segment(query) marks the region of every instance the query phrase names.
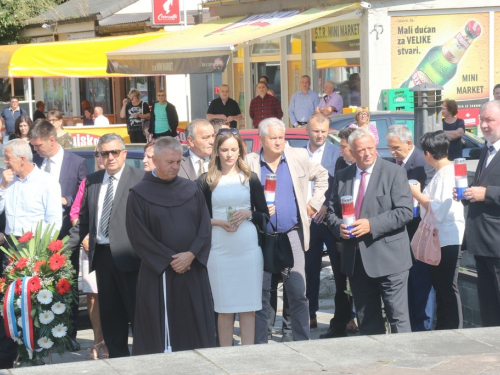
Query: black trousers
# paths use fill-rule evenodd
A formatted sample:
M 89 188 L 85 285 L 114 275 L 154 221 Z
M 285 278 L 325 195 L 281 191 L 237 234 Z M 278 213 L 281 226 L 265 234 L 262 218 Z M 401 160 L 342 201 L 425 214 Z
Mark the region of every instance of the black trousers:
M 78 285 L 78 278 L 80 266 L 80 248 L 72 253 L 70 257 L 70 261 L 75 271 L 75 277 L 76 281 L 74 284 L 74 288 L 76 288 L 77 296 L 76 301 L 71 304 L 71 318 L 73 330 L 69 335 L 74 339 L 76 339 L 77 334 L 79 311 Z
M 278 297 L 278 291 L 279 283 L 283 281 L 281 274 L 273 274 L 271 280 L 270 303 L 268 309 L 268 332 L 270 335 L 275 324 L 277 311 Z M 292 333 L 291 322 L 291 317 L 290 313 L 288 297 L 286 292 L 286 288 L 283 288 L 283 300 L 282 323 L 282 333 Z
M 350 283 L 354 298 L 359 330 L 362 335 L 385 334 L 385 324 L 382 312 L 382 302 L 383 300 L 385 312 L 390 324 L 392 333 L 400 333 L 411 332 L 408 307 L 408 270 L 402 272 L 380 277 L 373 278 L 367 275 L 362 262 L 360 251 L 356 251 L 356 255 L 354 273 L 350 279 Z
M 475 255 L 477 274 L 477 286 L 480 310 L 481 318 L 483 327 L 491 327 L 500 326 L 500 258 L 492 257 L 488 257 Z
M 174 132 L 170 130 L 167 131 L 162 133 L 154 133 L 153 136 L 154 139 L 158 139 L 158 138 L 166 136 L 175 137 L 178 135 L 176 134 L 174 134 Z
M 96 245 L 93 263 L 96 275 L 100 308 L 100 316 L 104 339 L 105 343 L 109 350 L 110 358 L 116 358 L 130 355 L 128 345 L 129 323 L 131 323 L 133 329 L 136 295 L 136 287 L 138 272 L 124 272 L 118 269 L 112 257 L 109 245 Z
M 309 301 L 309 310 L 311 318 L 315 318 L 319 307 L 320 274 L 322 266 L 323 248 L 323 244 L 326 244 L 327 249 L 335 280 L 336 292 L 334 297 L 335 307 L 335 313 L 330 322 L 330 330 L 340 336 L 347 336 L 346 327 L 351 318 L 351 304 L 348 296 L 345 292 L 347 288 L 347 278 L 345 274 L 341 273 L 340 268 L 341 260 L 340 251 L 337 247 L 337 243 L 326 225 L 321 224 L 319 225 L 313 222 L 310 227 L 310 244 L 309 249 L 305 254 L 306 285 L 307 289 L 306 295 Z
M 142 129 L 132 129 L 129 131 L 130 141 L 132 143 L 147 143 L 147 141 Z
M 463 253 L 459 245 L 446 246 L 441 248 L 441 260 L 439 265 L 435 266 L 429 265 L 432 283 L 436 293 L 437 314 L 437 323 L 434 330 L 455 329 L 459 329 L 463 328 L 463 320 L 461 300 L 458 288 L 458 281 L 459 265 Z

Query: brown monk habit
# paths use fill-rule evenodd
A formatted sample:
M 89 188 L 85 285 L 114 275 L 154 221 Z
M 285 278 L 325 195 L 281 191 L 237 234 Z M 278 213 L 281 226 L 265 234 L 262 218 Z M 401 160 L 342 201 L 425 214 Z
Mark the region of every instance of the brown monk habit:
M 128 235 L 135 251 L 142 260 L 138 278 L 133 347 L 133 355 L 163 353 L 165 348 L 165 313 L 163 293 L 163 272 L 166 272 L 167 313 L 172 351 L 179 351 L 200 348 L 215 347 L 214 308 L 206 266 L 211 245 L 211 225 L 209 213 L 203 196 L 194 182 L 178 177 L 171 181 L 165 181 L 154 176 L 150 173 L 146 173 L 142 181 L 131 189 L 128 201 L 126 223 Z M 183 274 L 176 273 L 169 264 L 173 261 L 172 255 L 190 250 L 196 257 L 189 270 Z

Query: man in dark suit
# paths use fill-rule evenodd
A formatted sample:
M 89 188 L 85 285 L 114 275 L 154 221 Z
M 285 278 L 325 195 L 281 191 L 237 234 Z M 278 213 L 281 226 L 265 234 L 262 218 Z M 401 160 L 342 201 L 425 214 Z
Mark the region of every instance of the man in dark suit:
M 428 265 L 413 259 L 413 265 L 409 272 L 408 289 L 409 309 L 411 326 L 413 332 L 431 330 L 433 325 L 434 305 L 434 301 L 435 295 L 429 270 Z M 391 152 L 392 156 L 396 159 L 396 163 L 405 169 L 409 180 L 417 180 L 420 184 L 422 191 L 431 180 L 435 173 L 435 169 L 425 161 L 424 156 L 422 151 L 414 145 L 411 132 L 405 125 L 393 125 L 387 130 L 386 135 L 387 144 Z M 406 225 L 410 241 L 410 243 L 418 227 L 421 220 L 419 215 Z
M 310 324 L 310 328 L 317 328 L 317 322 L 316 313 L 319 308 L 320 273 L 322 268 L 322 261 L 324 244 L 326 244 L 333 271 L 336 279 L 340 271 L 340 265 L 335 261 L 336 242 L 328 229 L 323 223 L 328 207 L 331 185 L 329 185 L 325 196 L 326 198 L 321 208 L 311 221 L 310 230 L 310 241 L 309 250 L 305 256 L 306 286 L 306 295 L 309 301 Z M 335 165 L 340 155 L 339 148 L 327 141 L 329 126 L 329 119 L 322 114 L 318 113 L 312 115 L 309 119 L 306 126 L 306 130 L 309 136 L 309 141 L 306 147 L 311 160 L 322 165 L 329 172 L 329 181 L 334 175 Z M 347 298 L 344 290 L 335 292 L 341 294 Z M 312 185 L 310 187 L 308 195 L 311 195 Z M 337 316 L 337 305 L 335 315 Z
M 412 264 L 409 241 L 405 225 L 412 220 L 412 197 L 405 171 L 397 166 L 377 156 L 374 136 L 369 130 L 358 129 L 349 136 L 349 144 L 356 163 L 338 172 L 334 179 L 327 216 L 327 225 L 336 237 L 344 242 L 341 269 L 349 278 L 355 304 L 360 333 L 365 335 L 386 333 L 382 311 L 381 300 L 383 300 L 386 314 L 393 332 L 411 332 L 408 309 L 408 298 L 407 291 L 408 271 Z M 355 221 L 350 224 L 349 229 L 343 222 L 340 196 L 352 196 L 354 201 Z
M 484 104 L 480 111 L 480 126 L 484 136 L 487 140 L 486 147 L 482 150 L 472 186 L 464 191 L 465 199 L 461 201 L 468 206 L 468 210 L 464 237 L 467 251 L 475 256 L 478 280 L 477 285 L 481 317 L 483 327 L 500 326 L 500 225 L 500 101 L 491 101 Z
M 129 189 L 142 179 L 144 172 L 125 164 L 127 151 L 120 135 L 112 133 L 101 137 L 98 144 L 98 149 L 105 165 L 105 170 L 98 171 L 87 176 L 85 189 L 82 201 L 78 223 L 71 229 L 68 247 L 76 252 L 83 238 L 89 233 L 89 268 L 96 271 L 96 275 L 100 308 L 100 316 L 104 339 L 111 358 L 129 356 L 128 343 L 129 322 L 133 325 L 134 317 L 136 284 L 140 260 L 132 248 L 125 226 L 126 211 Z
M 179 176 L 185 178 L 192 180 L 196 180 L 201 174 L 208 171 L 208 164 L 212 151 L 215 137 L 214 128 L 208 120 L 202 119 L 196 119 L 189 123 L 185 132 L 189 150 L 183 154 Z
M 58 180 L 61 187 L 62 221 L 62 225 L 59 236 L 59 240 L 68 235 L 72 225 L 69 216 L 72 205 L 80 184 L 89 172 L 85 159 L 71 152 L 66 151 L 61 147 L 57 141 L 57 133 L 55 128 L 50 121 L 43 119 L 30 129 L 28 136 L 31 144 L 36 152 L 33 156 L 33 161 L 40 169 L 49 173 L 54 176 Z M 78 318 L 78 311 L 79 305 L 77 300 L 72 306 L 72 314 L 73 330 L 70 336 L 69 345 L 70 349 L 74 351 L 80 350 L 80 346 L 76 341 Z M 70 259 L 77 276 L 79 272 L 79 251 L 74 251 Z

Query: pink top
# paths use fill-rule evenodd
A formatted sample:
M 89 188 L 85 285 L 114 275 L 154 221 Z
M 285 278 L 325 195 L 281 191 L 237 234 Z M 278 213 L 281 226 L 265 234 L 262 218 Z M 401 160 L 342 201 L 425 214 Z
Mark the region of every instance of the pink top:
M 78 219 L 81 206 L 82 198 L 83 200 L 83 195 L 85 188 L 85 183 L 86 179 L 84 178 L 81 182 L 79 188 L 72 205 L 70 213 L 70 221 L 73 221 L 74 219 Z
M 379 137 L 376 125 L 372 123 L 369 123 L 368 126 L 369 131 L 373 134 L 375 141 L 376 145 L 380 144 L 379 143 Z M 350 128 L 357 128 L 359 127 L 358 124 L 352 123 L 354 124 L 349 125 Z

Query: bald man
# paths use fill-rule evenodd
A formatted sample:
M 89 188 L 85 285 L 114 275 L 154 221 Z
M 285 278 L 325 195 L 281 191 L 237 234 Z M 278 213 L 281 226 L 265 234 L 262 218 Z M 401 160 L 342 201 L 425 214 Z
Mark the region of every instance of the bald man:
M 95 107 L 94 110 L 94 125 L 97 126 L 105 126 L 109 125 L 109 122 L 108 118 L 103 115 L 103 111 L 102 107 Z

